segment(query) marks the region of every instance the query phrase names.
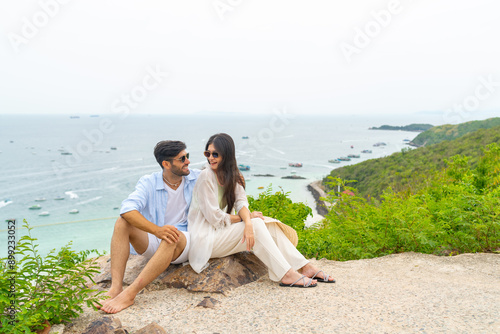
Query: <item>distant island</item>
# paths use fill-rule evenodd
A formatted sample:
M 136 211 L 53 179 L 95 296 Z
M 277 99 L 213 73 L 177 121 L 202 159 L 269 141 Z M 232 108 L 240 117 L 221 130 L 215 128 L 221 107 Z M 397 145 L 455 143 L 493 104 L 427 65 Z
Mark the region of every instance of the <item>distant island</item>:
M 401 126 L 397 126 L 383 125 L 379 127 L 370 127 L 369 130 L 397 130 L 406 131 L 423 132 L 428 130 L 434 126 L 430 124 L 409 124 L 411 125 Z

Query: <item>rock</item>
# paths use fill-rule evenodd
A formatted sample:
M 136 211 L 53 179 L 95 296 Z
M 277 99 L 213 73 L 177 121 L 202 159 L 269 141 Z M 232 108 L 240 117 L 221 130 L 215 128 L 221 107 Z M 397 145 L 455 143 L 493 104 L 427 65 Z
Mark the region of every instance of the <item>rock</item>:
M 204 297 L 204 300 L 200 302 L 197 306 L 198 308 L 198 306 L 206 308 L 215 308 L 217 304 L 221 303 L 217 300 L 208 296 L 209 297 Z
M 158 323 L 153 322 L 148 325 L 144 327 L 133 333 L 134 334 L 167 334 L 167 331 L 162 327 L 157 324 Z
M 162 290 L 168 288 L 184 288 L 191 291 L 215 293 L 226 293 L 232 289 L 255 281 L 267 274 L 267 269 L 263 263 L 253 254 L 248 252 L 242 252 L 227 257 L 216 259 L 211 259 L 207 268 L 200 274 L 195 273 L 189 265 L 171 265 L 156 279 L 145 288 L 150 291 L 157 290 Z M 131 255 L 128 260 L 124 278 L 124 283 L 130 285 L 140 273 L 148 261 L 141 256 L 135 255 Z M 101 267 L 101 273 L 93 278 L 100 289 L 105 289 L 109 287 L 111 280 L 109 255 L 100 258 L 98 262 Z
M 62 334 L 64 333 L 65 325 L 63 324 L 55 324 L 57 325 L 52 325 L 51 330 L 50 328 L 49 334 L 53 334 L 57 333 L 58 334 Z
M 103 317 L 96 320 L 89 324 L 85 330 L 83 334 L 114 334 L 116 330 L 121 329 L 122 325 L 120 319 L 113 317 Z
M 322 200 L 321 201 L 321 197 L 326 197 L 327 195 L 323 188 L 322 183 L 322 181 L 315 181 L 308 185 L 307 188 L 312 194 L 316 202 L 316 209 L 319 215 L 325 216 L 328 214 L 331 204 Z

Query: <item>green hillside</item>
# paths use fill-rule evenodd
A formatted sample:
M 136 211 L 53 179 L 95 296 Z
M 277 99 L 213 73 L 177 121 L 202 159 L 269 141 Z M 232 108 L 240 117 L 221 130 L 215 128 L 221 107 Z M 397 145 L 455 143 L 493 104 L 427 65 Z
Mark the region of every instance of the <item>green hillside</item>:
M 415 191 L 423 186 L 421 180 L 423 176 L 439 171 L 445 166 L 445 159 L 458 154 L 469 156 L 471 167 L 475 166 L 484 147 L 492 143 L 500 143 L 500 125 L 489 129 L 481 129 L 470 133 L 453 140 L 449 140 L 436 144 L 414 149 L 405 149 L 388 157 L 368 160 L 355 165 L 347 166 L 332 170 L 330 176 L 346 180 L 356 180 L 357 182 L 348 185 L 356 189 L 361 197 L 379 197 L 387 187 L 392 186 L 394 191 L 400 191 L 410 188 Z M 495 123 L 500 118 L 495 118 Z M 327 181 L 326 177 L 323 182 Z
M 453 125 L 448 124 L 440 126 L 433 127 L 417 136 L 417 137 L 411 142 L 417 146 L 425 146 L 435 144 L 447 140 L 453 140 L 465 135 L 468 133 L 476 131 L 480 129 L 488 129 L 500 125 L 500 118 L 491 118 L 483 121 L 474 121 Z

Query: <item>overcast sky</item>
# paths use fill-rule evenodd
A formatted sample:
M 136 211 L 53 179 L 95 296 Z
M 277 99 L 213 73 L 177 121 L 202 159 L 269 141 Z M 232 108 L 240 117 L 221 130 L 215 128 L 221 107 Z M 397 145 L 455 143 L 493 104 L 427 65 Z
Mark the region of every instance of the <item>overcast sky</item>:
M 404 114 L 441 112 L 449 122 L 481 118 L 481 115 L 500 113 L 500 2 L 496 0 L 341 0 L 180 0 L 176 1 L 84 0 L 3 1 L 0 7 L 0 113 L 32 113 L 93 114 L 118 113 L 126 109 L 133 113 L 152 114 L 196 113 L 209 111 L 267 113 L 275 108 L 286 107 L 298 114 L 322 113 L 337 114 Z

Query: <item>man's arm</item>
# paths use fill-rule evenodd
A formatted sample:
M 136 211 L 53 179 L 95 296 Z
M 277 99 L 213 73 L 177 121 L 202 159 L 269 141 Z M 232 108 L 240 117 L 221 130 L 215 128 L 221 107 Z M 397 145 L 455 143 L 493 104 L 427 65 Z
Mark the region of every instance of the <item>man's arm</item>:
M 173 243 L 179 241 L 179 236 L 181 232 L 177 230 L 177 228 L 171 225 L 167 225 L 160 227 L 149 221 L 137 210 L 133 210 L 121 214 L 122 218 L 135 227 L 146 232 L 154 235 L 160 239 L 164 240 L 168 243 Z

